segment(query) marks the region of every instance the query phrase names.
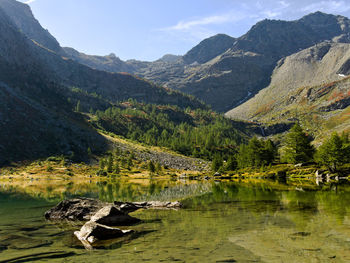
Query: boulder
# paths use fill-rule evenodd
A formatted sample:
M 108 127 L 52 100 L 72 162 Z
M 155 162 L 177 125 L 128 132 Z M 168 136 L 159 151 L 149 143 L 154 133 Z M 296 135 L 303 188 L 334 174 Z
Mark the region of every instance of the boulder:
M 92 216 L 90 220 L 91 222 L 95 222 L 99 224 L 110 226 L 125 225 L 131 225 L 140 222 L 141 220 L 137 218 L 131 216 L 125 213 L 118 208 L 114 206 L 110 205 L 104 207 L 98 211 Z
M 115 201 L 113 204 L 89 198 L 76 198 L 74 199 L 66 200 L 62 201 L 57 205 L 46 212 L 45 213 L 45 218 L 51 220 L 59 220 L 84 221 L 88 221 L 100 210 L 105 207 L 115 207 L 112 212 L 115 213 L 114 217 L 120 217 L 120 222 L 127 221 L 133 221 L 131 217 L 126 217 L 127 214 L 142 208 L 146 209 L 151 208 L 165 209 L 174 208 L 181 208 L 181 202 L 161 202 L 157 201 L 145 202 L 121 202 Z
M 104 202 L 94 199 L 88 198 L 77 198 L 73 199 L 67 200 L 62 201 L 56 206 L 45 212 L 45 218 L 51 220 L 64 220 L 62 219 L 73 220 L 88 221 L 96 212 L 108 204 Z
M 75 231 L 74 234 L 78 239 L 84 243 L 83 241 L 86 241 L 90 243 L 90 244 L 94 243 L 99 240 L 106 240 L 125 236 L 125 235 L 135 232 L 132 230 L 123 230 L 99 224 L 95 222 L 90 221 L 86 223 L 85 223 L 83 227 L 79 231 Z

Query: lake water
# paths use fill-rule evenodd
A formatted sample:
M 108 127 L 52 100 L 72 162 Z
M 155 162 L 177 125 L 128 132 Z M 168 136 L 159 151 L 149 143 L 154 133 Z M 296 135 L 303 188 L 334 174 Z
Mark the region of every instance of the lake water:
M 156 262 L 350 262 L 350 187 L 347 183 L 318 186 L 312 182 L 308 182 L 310 190 L 302 191 L 301 187 L 289 186 L 288 184 L 269 181 L 223 182 L 210 182 L 150 180 L 121 180 L 112 182 L 81 182 L 77 183 L 60 181 L 0 182 L 0 262 Z M 171 200 L 184 199 L 185 208 L 178 210 L 140 210 L 131 214 L 143 220 L 141 224 L 130 227 L 136 231 L 133 235 L 99 244 L 95 250 L 87 251 L 73 235 L 73 231 L 78 230 L 80 225 L 65 223 L 52 223 L 43 218 L 44 212 L 61 200 L 75 196 L 83 196 L 99 198 L 106 201 L 121 200 L 129 201 L 142 200 Z

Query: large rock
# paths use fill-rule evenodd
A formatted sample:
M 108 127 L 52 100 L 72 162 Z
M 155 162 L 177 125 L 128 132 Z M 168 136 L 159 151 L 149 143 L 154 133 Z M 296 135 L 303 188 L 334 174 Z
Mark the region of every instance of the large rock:
M 58 205 L 52 208 L 45 213 L 45 218 L 52 220 L 64 220 L 62 219 L 73 220 L 88 221 L 96 212 L 108 204 L 104 202 L 97 200 L 89 198 L 77 198 L 75 199 L 65 200 L 60 202 Z
M 77 238 L 84 243 L 85 240 L 91 244 L 94 243 L 99 240 L 106 240 L 121 237 L 127 234 L 134 232 L 133 230 L 123 230 L 116 228 L 114 228 L 96 223 L 97 222 L 88 221 L 90 222 L 85 223 L 83 227 L 79 231 L 75 231 L 74 233 Z
M 181 203 L 177 201 L 175 202 L 162 202 L 158 201 L 140 202 L 121 202 L 115 201 L 113 204 L 89 198 L 77 198 L 73 199 L 61 201 L 58 205 L 45 212 L 45 218 L 51 220 L 65 220 L 77 221 L 75 220 L 84 221 L 88 221 L 100 210 L 99 216 L 101 216 L 100 220 L 110 220 L 118 223 L 111 223 L 114 225 L 124 224 L 126 222 L 130 222 L 135 223 L 137 219 L 127 215 L 129 213 L 141 209 L 148 209 L 152 208 L 163 209 L 172 209 L 181 207 Z M 116 208 L 114 210 L 110 207 Z M 95 218 L 97 218 L 96 214 Z
M 137 218 L 131 216 L 125 213 L 118 208 L 114 206 L 110 205 L 108 205 L 99 210 L 96 214 L 91 217 L 90 221 L 109 226 L 126 225 L 131 225 L 140 222 L 141 220 Z

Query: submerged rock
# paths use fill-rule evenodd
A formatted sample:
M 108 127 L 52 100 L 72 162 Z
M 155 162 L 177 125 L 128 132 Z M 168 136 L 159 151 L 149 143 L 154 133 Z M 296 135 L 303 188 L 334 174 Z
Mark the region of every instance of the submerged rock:
M 177 201 L 173 202 L 169 202 L 153 201 L 148 201 L 150 202 L 146 202 L 145 208 L 179 208 L 183 205 L 181 203 Z
M 172 202 L 153 201 L 143 202 L 123 202 L 115 201 L 114 204 L 115 206 L 119 207 L 121 211 L 128 213 L 140 209 L 150 209 L 154 208 L 159 209 L 172 209 L 181 208 L 182 204 L 178 201 Z
M 104 207 L 98 211 L 91 217 L 90 221 L 109 226 L 125 225 L 129 225 L 137 223 L 141 221 L 140 219 L 131 216 L 125 213 L 116 207 L 111 205 Z
M 74 234 L 80 241 L 86 241 L 90 243 L 90 244 L 94 243 L 99 240 L 106 240 L 125 236 L 125 235 L 135 232 L 132 230 L 123 230 L 99 224 L 95 222 L 90 221 L 86 223 L 85 223 L 83 227 L 79 231 L 75 231 Z
M 38 248 L 46 246 L 50 246 L 53 242 L 45 240 L 37 239 L 25 236 L 19 235 L 5 235 L 0 237 L 0 250 L 3 250 L 8 248 L 13 249 L 19 250 L 26 249 L 31 249 Z
M 88 198 L 78 198 L 74 199 L 66 200 L 60 202 L 58 205 L 45 212 L 45 218 L 52 220 L 61 220 L 65 219 L 72 220 L 88 221 L 96 212 L 108 204 L 104 202 L 94 199 Z

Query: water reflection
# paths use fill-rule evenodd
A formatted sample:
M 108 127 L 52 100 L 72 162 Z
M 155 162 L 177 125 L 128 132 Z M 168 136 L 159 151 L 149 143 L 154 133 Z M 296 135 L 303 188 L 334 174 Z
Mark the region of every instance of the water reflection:
M 349 206 L 350 202 L 350 185 L 346 182 L 323 183 L 321 186 L 309 181 L 304 183 L 272 180 L 257 180 L 214 182 L 151 180 L 135 180 L 123 179 L 113 181 L 71 182 L 57 181 L 22 183 L 1 183 L 0 194 L 0 259 L 19 259 L 48 258 L 51 251 L 62 251 L 66 253 L 54 255 L 69 262 L 97 262 L 102 255 L 106 262 L 116 257 L 122 262 L 137 262 L 147 260 L 154 262 L 165 261 L 209 262 L 235 260 L 239 262 L 255 261 L 276 262 L 295 262 L 316 261 L 327 262 L 334 258 L 340 262 L 349 260 L 350 238 Z M 42 216 L 44 211 L 61 199 L 80 195 L 97 198 L 107 201 L 123 200 L 128 201 L 153 200 L 183 200 L 185 208 L 177 211 L 171 210 L 139 210 L 133 215 L 142 219 L 143 223 L 135 226 L 136 234 L 124 239 L 110 241 L 99 244 L 97 252 L 87 253 L 71 233 L 81 225 L 54 224 L 44 221 Z M 28 243 L 31 247 L 23 247 Z M 51 260 L 55 262 L 54 256 Z

